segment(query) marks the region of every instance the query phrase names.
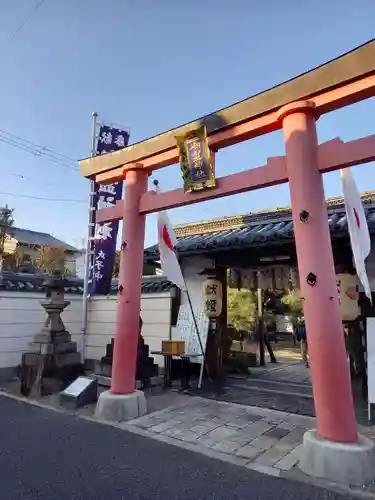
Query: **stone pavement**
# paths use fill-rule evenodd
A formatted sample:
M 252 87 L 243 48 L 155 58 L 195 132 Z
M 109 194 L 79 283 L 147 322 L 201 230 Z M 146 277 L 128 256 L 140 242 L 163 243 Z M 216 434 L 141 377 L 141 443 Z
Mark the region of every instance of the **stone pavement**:
M 158 439 L 168 438 L 178 445 L 190 444 L 197 450 L 233 462 L 247 466 L 252 469 L 278 476 L 281 471 L 287 471 L 294 467 L 298 461 L 303 434 L 315 425 L 315 419 L 303 416 L 295 415 L 257 407 L 250 407 L 195 397 L 187 400 L 184 404 L 168 408 L 145 416 L 127 423 L 147 431 L 148 436 Z
M 191 394 L 215 400 L 251 406 L 257 406 L 290 413 L 315 417 L 315 412 L 310 372 L 299 359 L 281 358 L 280 362 L 273 364 L 269 363 L 264 367 L 252 367 L 250 376 L 242 375 L 229 375 L 220 391 L 207 384 L 200 390 L 192 390 Z M 352 384 L 355 398 L 355 409 L 358 423 L 368 426 L 367 405 L 363 399 L 360 381 L 356 380 Z
M 274 476 L 294 477 L 289 472 L 295 471 L 301 480 L 302 473 L 296 467 L 301 452 L 303 435 L 307 430 L 316 427 L 314 418 L 266 409 L 210 400 L 198 397 L 191 397 L 182 404 L 173 406 L 126 423 L 125 428 L 133 426 L 141 430 L 142 435 L 192 450 Z M 371 437 L 372 428 L 361 428 L 360 432 Z

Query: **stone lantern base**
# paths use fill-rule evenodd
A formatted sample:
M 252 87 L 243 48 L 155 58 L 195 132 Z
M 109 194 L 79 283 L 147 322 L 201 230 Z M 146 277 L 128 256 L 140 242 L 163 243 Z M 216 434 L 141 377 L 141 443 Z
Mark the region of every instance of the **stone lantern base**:
M 61 353 L 57 353 L 50 355 L 32 352 L 28 352 L 22 355 L 21 374 L 21 387 L 20 391 L 22 395 L 40 397 L 45 396 L 59 392 L 64 389 L 79 376 L 85 372 L 81 363 L 79 352 Z
M 76 343 L 72 342 L 70 333 L 66 330 L 60 314 L 71 302 L 64 299 L 64 281 L 59 277 L 54 277 L 46 282 L 46 299 L 40 302 L 47 313 L 47 318 L 40 332 L 35 335 L 30 347 L 30 351 L 22 355 L 21 376 L 21 393 L 27 397 L 33 391 L 37 397 L 61 391 L 84 372 L 83 367 Z

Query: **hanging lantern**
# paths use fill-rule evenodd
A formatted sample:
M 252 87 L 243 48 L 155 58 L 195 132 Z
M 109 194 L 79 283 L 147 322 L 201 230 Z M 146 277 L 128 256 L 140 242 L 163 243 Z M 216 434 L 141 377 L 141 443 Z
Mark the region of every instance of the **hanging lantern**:
M 218 279 L 209 278 L 204 281 L 203 286 L 203 293 L 204 311 L 207 317 L 217 317 L 221 315 L 222 309 L 222 296 L 223 298 L 222 284 Z
M 341 273 L 336 275 L 336 279 L 339 299 L 342 319 L 344 321 L 351 321 L 356 319 L 360 314 L 360 308 L 358 304 L 358 285 L 357 276 L 346 273 Z

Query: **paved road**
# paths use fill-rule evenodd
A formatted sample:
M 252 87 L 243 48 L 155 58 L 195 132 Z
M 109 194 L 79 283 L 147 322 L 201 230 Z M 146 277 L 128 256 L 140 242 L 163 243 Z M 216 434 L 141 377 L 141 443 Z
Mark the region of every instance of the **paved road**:
M 200 500 L 257 500 L 311 499 L 318 500 L 339 500 L 348 498 L 306 485 L 264 475 L 145 438 L 114 428 L 86 421 L 67 415 L 42 409 L 0 396 L 0 498 L 6 500 Z

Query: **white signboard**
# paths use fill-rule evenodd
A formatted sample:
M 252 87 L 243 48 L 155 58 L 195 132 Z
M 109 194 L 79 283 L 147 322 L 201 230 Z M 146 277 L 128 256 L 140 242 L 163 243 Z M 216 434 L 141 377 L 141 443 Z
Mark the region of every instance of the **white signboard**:
M 375 318 L 367 318 L 367 335 L 366 339 L 367 347 L 367 373 L 368 395 L 368 400 L 369 404 L 375 404 Z M 370 411 L 369 413 L 369 419 L 370 417 Z
M 176 329 L 174 329 L 172 340 L 185 340 L 185 350 L 186 354 L 200 354 L 201 350 L 198 337 L 190 308 L 184 305 L 180 306 Z M 194 308 L 194 312 L 203 348 L 206 350 L 209 322 L 209 318 L 204 313 L 203 307 Z M 199 356 L 191 359 L 192 362 L 202 363 L 203 357 Z
M 63 393 L 70 396 L 77 397 L 93 382 L 93 380 L 89 378 L 85 377 L 78 377 L 75 381 L 64 390 Z

